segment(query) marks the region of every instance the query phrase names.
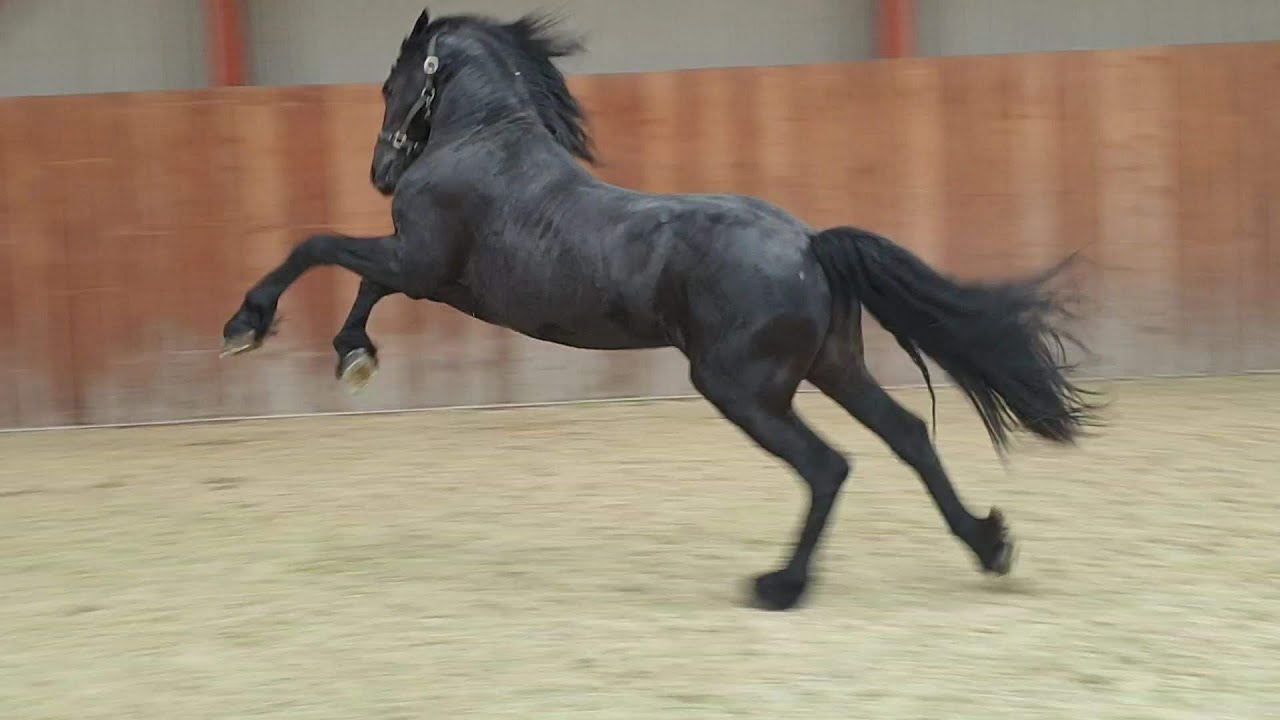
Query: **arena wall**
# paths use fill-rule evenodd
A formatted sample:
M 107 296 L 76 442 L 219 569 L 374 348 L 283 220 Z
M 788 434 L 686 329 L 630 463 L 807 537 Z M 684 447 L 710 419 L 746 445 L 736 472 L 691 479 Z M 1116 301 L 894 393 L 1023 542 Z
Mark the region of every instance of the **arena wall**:
M 1264 0 L 915 0 L 918 23 L 918 52 L 923 55 L 952 55 L 1071 50 L 1085 50 L 1209 43 L 1273 41 L 1280 38 L 1280 3 Z
M 508 18 L 543 8 L 563 15 L 570 29 L 585 35 L 587 53 L 565 61 L 565 68 L 580 73 L 649 72 L 710 67 L 776 65 L 864 60 L 875 56 L 875 0 L 643 0 L 237 0 L 243 11 L 249 82 L 258 86 L 382 81 L 396 44 L 425 3 L 437 15 L 465 12 Z M 192 89 L 208 85 L 206 0 L 0 0 L 0 96 Z M 913 0 L 916 52 L 925 56 L 1120 48 L 1205 43 L 1274 41 L 1280 38 L 1280 3 L 1269 0 Z
M 435 17 L 466 12 L 511 19 L 532 11 L 551 10 L 563 18 L 568 29 L 584 37 L 586 52 L 563 61 L 565 70 L 577 73 L 648 72 L 711 67 L 776 65 L 871 59 L 874 55 L 875 8 L 873 0 L 805 0 L 801 3 L 766 0 L 428 0 L 363 0 L 246 0 L 252 76 L 259 85 L 382 81 L 398 43 L 425 3 Z
M 200 0 L 0 0 L 0 97 L 103 92 L 189 89 L 207 86 L 206 36 Z
M 246 60 L 252 85 L 283 85 L 382 82 L 398 44 L 425 4 L 434 14 L 475 13 L 510 19 L 542 8 L 562 15 L 569 29 L 586 37 L 587 53 L 564 60 L 566 70 L 585 73 L 659 71 L 705 67 L 773 65 L 870 59 L 874 54 L 874 0 L 808 0 L 788 3 L 772 0 L 330 0 L 241 0 L 246 26 Z M 0 0 L 0 97 L 126 91 L 186 90 L 209 85 L 204 0 Z
M 605 164 L 598 171 L 608 181 L 655 191 L 738 191 L 774 200 L 817 226 L 851 222 L 888 234 L 947 271 L 969 278 L 1006 276 L 1039 268 L 1079 249 L 1086 260 L 1074 277 L 1088 297 L 1081 328 L 1097 354 L 1085 369 L 1102 376 L 1280 370 L 1280 96 L 1280 42 L 622 74 L 574 76 L 573 87 L 589 108 Z M 493 328 L 446 308 L 391 297 L 376 309 L 370 332 L 383 351 L 383 371 L 364 395 L 351 398 L 333 381 L 330 342 L 355 291 L 356 279 L 340 271 L 319 270 L 305 277 L 282 302 L 282 332 L 257 354 L 219 361 L 219 330 L 249 284 L 311 230 L 380 233 L 389 229 L 386 202 L 368 186 L 368 162 L 381 110 L 375 85 L 310 86 L 20 98 L 0 103 L 0 428 L 670 394 L 688 391 L 684 365 L 673 351 L 604 353 L 566 350 Z M 872 369 L 888 384 L 918 381 L 910 362 L 877 327 L 869 337 Z

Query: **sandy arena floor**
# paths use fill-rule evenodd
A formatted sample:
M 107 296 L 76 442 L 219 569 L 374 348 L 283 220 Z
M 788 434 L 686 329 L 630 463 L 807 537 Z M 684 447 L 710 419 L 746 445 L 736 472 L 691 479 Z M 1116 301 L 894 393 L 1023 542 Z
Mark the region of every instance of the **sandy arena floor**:
M 964 498 L 976 509 L 999 503 L 1022 543 L 1020 564 L 1009 579 L 987 580 L 950 536 L 915 478 L 878 441 L 819 395 L 801 396 L 803 412 L 828 437 L 856 455 L 856 468 L 819 561 L 821 574 L 805 608 L 777 615 L 743 608 L 742 580 L 780 560 L 802 510 L 802 486 L 699 401 L 686 401 L 298 420 L 0 436 L 0 719 L 315 718 L 338 719 L 579 718 L 1271 718 L 1280 717 L 1280 377 L 1113 383 L 1112 426 L 1074 452 L 1028 444 L 1003 469 L 972 412 L 951 390 L 942 391 L 940 447 Z M 927 413 L 923 391 L 895 393 Z

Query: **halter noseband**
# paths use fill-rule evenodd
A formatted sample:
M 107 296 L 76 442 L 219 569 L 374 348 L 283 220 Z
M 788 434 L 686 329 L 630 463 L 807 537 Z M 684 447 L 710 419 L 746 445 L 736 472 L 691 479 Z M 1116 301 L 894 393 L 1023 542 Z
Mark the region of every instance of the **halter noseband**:
M 423 89 L 419 97 L 411 107 L 398 129 L 390 134 L 384 131 L 379 134 L 378 142 L 390 144 L 396 151 L 412 156 L 417 154 L 426 144 L 427 140 L 416 141 L 410 139 L 407 132 L 411 124 L 421 115 L 424 121 L 429 121 L 433 110 L 432 104 L 436 94 L 435 77 L 439 67 L 439 58 L 436 54 L 436 42 L 437 36 L 433 35 L 428 43 L 427 57 L 423 65 L 425 80 Z

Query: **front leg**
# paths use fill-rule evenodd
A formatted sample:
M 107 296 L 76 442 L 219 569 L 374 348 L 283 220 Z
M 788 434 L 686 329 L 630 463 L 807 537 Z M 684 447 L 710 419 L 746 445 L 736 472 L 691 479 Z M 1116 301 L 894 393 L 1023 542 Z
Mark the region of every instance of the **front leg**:
M 373 308 L 382 298 L 395 292 L 364 277 L 343 326 L 333 340 L 333 346 L 338 356 L 336 375 L 353 393 L 362 390 L 371 380 L 378 370 L 377 350 L 367 333 L 367 323 Z
M 403 287 L 399 238 L 394 235 L 375 238 L 359 238 L 335 234 L 316 234 L 297 244 L 283 263 L 267 274 L 247 292 L 241 306 L 223 328 L 223 355 L 232 355 L 250 351 L 260 347 L 274 321 L 279 298 L 304 272 L 318 265 L 338 265 L 393 291 Z

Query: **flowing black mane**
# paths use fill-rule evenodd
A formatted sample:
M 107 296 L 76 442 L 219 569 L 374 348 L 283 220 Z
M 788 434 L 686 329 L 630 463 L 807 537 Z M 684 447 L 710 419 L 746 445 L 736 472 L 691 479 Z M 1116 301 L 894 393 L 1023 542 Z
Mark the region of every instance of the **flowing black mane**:
M 583 110 L 568 88 L 565 77 L 554 63 L 555 58 L 575 55 L 584 49 L 582 41 L 560 30 L 560 19 L 547 15 L 533 13 L 509 23 L 502 23 L 486 17 L 467 15 L 455 15 L 437 18 L 424 26 L 416 26 L 402 43 L 401 56 L 406 49 L 423 47 L 437 32 L 465 29 L 483 34 L 503 53 L 504 59 L 516 67 L 524 80 L 535 109 L 544 126 L 560 144 L 573 155 L 589 163 L 595 163 L 596 159 Z

